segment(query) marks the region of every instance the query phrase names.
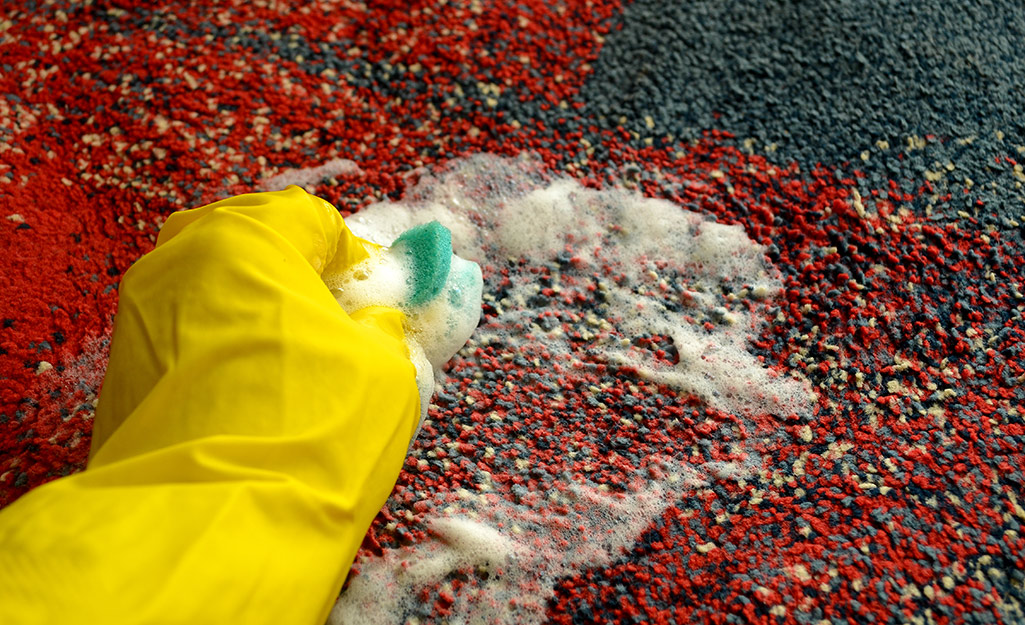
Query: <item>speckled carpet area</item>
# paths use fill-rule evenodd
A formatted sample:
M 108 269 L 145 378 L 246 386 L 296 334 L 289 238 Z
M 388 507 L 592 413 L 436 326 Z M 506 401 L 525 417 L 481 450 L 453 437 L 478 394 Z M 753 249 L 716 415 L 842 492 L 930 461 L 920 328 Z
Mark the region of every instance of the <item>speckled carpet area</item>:
M 1025 321 L 1025 5 L 1005 0 L 890 2 L 879 0 L 768 1 L 438 0 L 431 2 L 167 2 L 10 2 L 0 6 L 0 506 L 33 488 L 84 467 L 122 273 L 149 248 L 168 213 L 236 194 L 298 182 L 349 216 L 375 204 L 455 206 L 461 193 L 481 206 L 510 206 L 507 219 L 551 224 L 551 237 L 575 230 L 570 213 L 602 225 L 592 250 L 570 236 L 547 258 L 509 252 L 485 261 L 485 304 L 479 331 L 439 379 L 435 403 L 393 494 L 370 529 L 332 623 L 1025 623 Z M 474 227 L 501 235 L 505 226 L 474 217 Z

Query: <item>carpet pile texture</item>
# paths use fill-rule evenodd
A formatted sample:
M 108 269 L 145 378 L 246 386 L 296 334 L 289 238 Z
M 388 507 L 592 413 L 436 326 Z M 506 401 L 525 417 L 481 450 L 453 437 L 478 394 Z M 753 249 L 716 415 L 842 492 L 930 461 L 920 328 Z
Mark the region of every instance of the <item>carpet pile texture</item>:
M 602 359 L 591 343 L 604 340 L 597 278 L 574 274 L 572 258 L 538 266 L 533 331 L 560 328 L 571 345 L 565 362 L 479 340 L 455 358 L 393 495 L 366 538 L 349 589 L 373 565 L 445 540 L 452 507 L 484 496 L 562 560 L 507 562 L 499 575 L 455 558 L 445 574 L 420 584 L 393 616 L 400 622 L 459 621 L 491 610 L 496 622 L 613 623 L 1025 623 L 1025 269 L 1025 5 L 1009 0 L 658 1 L 572 0 L 311 1 L 161 2 L 53 0 L 0 4 L 0 506 L 30 489 L 84 467 L 122 273 L 152 245 L 167 214 L 292 177 L 349 215 L 376 201 L 401 199 L 425 171 L 440 172 L 474 154 L 530 155 L 547 170 L 593 188 L 619 187 L 742 227 L 778 272 L 780 292 L 754 300 L 729 283 L 713 296 L 760 319 L 746 350 L 766 367 L 807 384 L 815 400 L 808 414 L 737 414 Z M 671 363 L 681 357 L 671 338 L 651 332 L 632 347 Z M 503 315 L 502 267 L 490 267 L 484 322 Z M 715 316 L 696 320 L 714 334 Z M 685 297 L 669 283 L 667 301 Z M 567 492 L 576 504 L 545 497 Z

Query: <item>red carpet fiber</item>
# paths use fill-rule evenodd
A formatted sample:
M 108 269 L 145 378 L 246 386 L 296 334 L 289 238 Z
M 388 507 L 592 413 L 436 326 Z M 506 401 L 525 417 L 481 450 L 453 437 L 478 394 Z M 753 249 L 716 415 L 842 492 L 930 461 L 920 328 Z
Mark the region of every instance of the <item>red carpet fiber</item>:
M 377 201 L 409 199 L 480 153 L 534 156 L 549 176 L 567 176 L 592 189 L 621 187 L 742 228 L 782 287 L 763 292 L 728 275 L 700 296 L 654 257 L 652 289 L 664 309 L 714 338 L 731 314 L 749 315 L 754 333 L 738 347 L 745 357 L 814 393 L 809 410 L 738 409 L 612 359 L 597 346 L 619 335 L 603 280 L 567 256 L 487 266 L 482 327 L 504 325 L 509 341 L 478 338 L 453 361 L 392 498 L 369 532 L 334 622 L 357 622 L 374 610 L 346 611 L 363 596 L 393 622 L 720 623 L 1025 623 L 1025 412 L 1023 235 L 1025 231 L 1025 9 L 1018 1 L 712 1 L 521 0 L 412 2 L 221 2 L 204 9 L 187 2 L 8 2 L 0 12 L 0 506 L 50 480 L 83 469 L 122 273 L 152 245 L 163 219 L 173 211 L 295 179 L 349 215 Z M 689 353 L 678 337 L 654 328 L 626 337 L 634 353 L 673 366 Z M 464 521 L 477 541 L 506 548 L 487 562 L 459 556 Z M 420 559 L 441 568 L 412 582 L 394 571 Z M 536 295 L 516 305 L 509 294 L 524 275 L 537 282 Z M 553 331 L 568 347 L 548 354 L 544 343 L 514 337 Z

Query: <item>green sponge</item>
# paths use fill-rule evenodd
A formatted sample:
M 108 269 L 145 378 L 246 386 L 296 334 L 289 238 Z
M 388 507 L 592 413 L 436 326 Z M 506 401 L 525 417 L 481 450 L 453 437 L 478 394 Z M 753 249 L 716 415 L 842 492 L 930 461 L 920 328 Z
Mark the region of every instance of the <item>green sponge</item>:
M 410 295 L 408 304 L 412 306 L 422 305 L 437 296 L 445 286 L 451 266 L 452 255 L 451 232 L 437 221 L 433 221 L 404 231 L 393 243 L 391 248 L 394 253 L 403 253 L 410 269 L 409 274 Z

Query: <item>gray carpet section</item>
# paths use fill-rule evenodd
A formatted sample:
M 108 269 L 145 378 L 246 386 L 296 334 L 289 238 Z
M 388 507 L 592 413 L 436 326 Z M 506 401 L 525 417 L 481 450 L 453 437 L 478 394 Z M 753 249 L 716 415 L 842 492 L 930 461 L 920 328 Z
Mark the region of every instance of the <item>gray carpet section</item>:
M 668 3 L 655 0 L 637 0 L 626 9 L 621 30 L 611 33 L 584 93 L 591 114 L 614 120 L 625 116 L 625 126 L 643 136 L 695 137 L 712 128 L 729 131 L 739 139 L 755 139 L 758 150 L 775 143 L 780 157 L 808 165 L 850 162 L 881 141 L 900 144 L 910 135 L 934 135 L 939 140 L 974 136 L 995 141 L 995 132 L 1022 137 L 1025 103 L 1025 12 L 1021 2 L 1002 0 L 969 3 L 889 0 L 745 1 L 700 0 Z

